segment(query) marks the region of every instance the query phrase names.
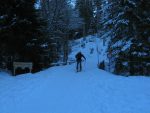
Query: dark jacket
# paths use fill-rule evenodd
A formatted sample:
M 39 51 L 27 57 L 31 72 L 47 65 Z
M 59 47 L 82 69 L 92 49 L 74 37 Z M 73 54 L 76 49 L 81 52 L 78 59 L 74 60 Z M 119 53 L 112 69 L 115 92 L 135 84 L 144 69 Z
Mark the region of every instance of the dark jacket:
M 85 56 L 80 52 L 78 53 L 77 53 L 75 57 L 76 57 L 76 61 L 82 61 L 82 57 L 83 58 L 86 60 Z

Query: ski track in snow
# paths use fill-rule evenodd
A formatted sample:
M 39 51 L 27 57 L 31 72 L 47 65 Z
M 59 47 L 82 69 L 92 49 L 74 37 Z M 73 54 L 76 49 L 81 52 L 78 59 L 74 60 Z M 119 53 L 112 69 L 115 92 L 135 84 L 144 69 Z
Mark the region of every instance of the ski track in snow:
M 96 64 L 97 62 L 96 51 L 94 51 L 94 54 L 89 54 L 89 50 L 90 46 L 89 47 L 88 43 L 86 48 L 82 50 L 86 57 L 87 57 L 87 61 L 82 63 L 84 64 L 83 71 L 76 73 L 75 70 L 75 64 L 64 66 L 54 67 L 40 72 L 35 74 L 26 74 L 15 77 L 13 77 L 5 73 L 0 73 L 0 113 L 150 113 L 150 107 L 149 109 L 150 101 L 150 78 L 146 77 L 127 77 L 117 76 L 107 72 L 97 69 Z M 71 57 L 74 57 L 74 54 L 80 50 L 76 49 L 77 50 L 72 53 Z

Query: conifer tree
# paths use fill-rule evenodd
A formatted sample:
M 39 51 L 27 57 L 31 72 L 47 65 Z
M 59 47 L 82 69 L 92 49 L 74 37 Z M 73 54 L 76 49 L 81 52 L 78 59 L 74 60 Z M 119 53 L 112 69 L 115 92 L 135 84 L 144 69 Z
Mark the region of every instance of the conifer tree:
M 142 75 L 150 73 L 148 67 L 149 69 L 149 60 L 150 62 L 149 55 L 150 57 L 149 51 L 150 47 L 149 46 L 149 19 L 149 11 L 150 2 L 146 0 L 140 1 L 133 1 L 125 0 L 127 1 L 121 0 L 123 1 L 111 1 L 110 3 L 114 4 L 113 5 L 113 6 L 110 13 L 113 17 L 111 21 L 112 22 L 112 26 L 111 39 L 109 49 L 112 50 L 112 54 L 113 60 L 112 62 L 115 62 L 115 73 L 119 74 L 128 73 L 131 75 Z
M 91 23 L 93 18 L 93 4 L 92 0 L 77 0 L 76 3 L 76 7 L 79 11 L 79 14 L 82 19 L 83 17 L 84 23 L 83 29 L 84 35 L 87 35 L 90 28 Z
M 33 62 L 33 63 L 36 69 L 38 66 L 40 45 L 44 38 L 45 37 L 43 32 L 42 31 L 42 27 L 44 24 L 40 18 L 38 18 L 37 12 L 34 6 L 35 5 L 35 1 L 33 0 L 6 0 L 4 1 L 0 1 L 0 18 L 1 16 L 0 25 L 0 43 L 2 43 L 1 45 L 4 49 L 1 48 L 1 55 L 5 55 L 12 56 L 14 61 L 28 61 Z

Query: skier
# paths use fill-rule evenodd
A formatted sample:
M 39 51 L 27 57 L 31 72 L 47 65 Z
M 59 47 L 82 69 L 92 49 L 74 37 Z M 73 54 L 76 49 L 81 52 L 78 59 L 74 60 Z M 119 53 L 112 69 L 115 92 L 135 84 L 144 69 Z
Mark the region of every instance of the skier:
M 76 57 L 77 66 L 76 67 L 77 72 L 82 71 L 82 58 L 84 58 L 86 60 L 85 56 L 80 52 L 78 52 L 75 57 Z M 79 66 L 80 66 L 80 67 L 79 68 Z

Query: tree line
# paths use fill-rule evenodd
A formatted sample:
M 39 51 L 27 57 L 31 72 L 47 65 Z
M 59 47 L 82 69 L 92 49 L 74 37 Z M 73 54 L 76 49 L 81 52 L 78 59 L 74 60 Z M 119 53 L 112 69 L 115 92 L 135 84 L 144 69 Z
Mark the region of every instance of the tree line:
M 100 20 L 100 25 L 102 25 L 101 29 L 100 30 L 101 34 L 108 34 L 103 37 L 103 38 L 109 40 L 108 56 L 110 56 L 110 64 L 114 64 L 114 68 L 113 72 L 117 74 L 139 75 L 150 75 L 150 11 L 149 13 L 150 7 L 150 1 L 148 0 L 122 0 L 118 1 L 114 0 L 101 0 L 102 2 L 102 12 L 101 14 L 103 15 Z
M 110 64 L 112 64 L 112 72 L 118 74 L 142 75 L 146 75 L 150 74 L 150 11 L 150 0 L 118 0 L 120 1 L 112 0 L 76 0 L 75 6 L 71 6 L 71 0 L 39 0 L 39 7 L 37 10 L 35 7 L 36 0 L 5 0 L 0 2 L 0 66 L 2 67 L 3 64 L 7 64 L 7 68 L 12 68 L 12 62 L 15 61 L 33 62 L 35 71 L 39 71 L 40 70 L 47 67 L 52 66 L 52 63 L 60 61 L 64 62 L 66 64 L 68 59 L 68 55 L 70 51 L 69 41 L 78 38 L 91 34 L 97 33 L 100 36 L 98 37 L 103 38 L 104 45 L 107 40 L 109 44 L 108 51 L 108 55 L 110 60 Z
M 9 69 L 7 70 L 12 70 L 12 64 L 14 61 L 21 62 L 33 62 L 34 70 L 35 72 L 47 67 L 51 66 L 52 63 L 60 61 L 67 63 L 68 55 L 70 50 L 69 45 L 69 40 L 87 35 L 89 34 L 91 24 L 92 16 L 92 4 L 90 0 L 87 0 L 83 2 L 81 0 L 76 2 L 76 6 L 74 7 L 70 5 L 71 0 L 42 0 L 38 1 L 34 0 L 7 0 L 3 1 L 0 1 L 0 67 Z M 39 1 L 39 9 L 35 8 L 35 4 Z

